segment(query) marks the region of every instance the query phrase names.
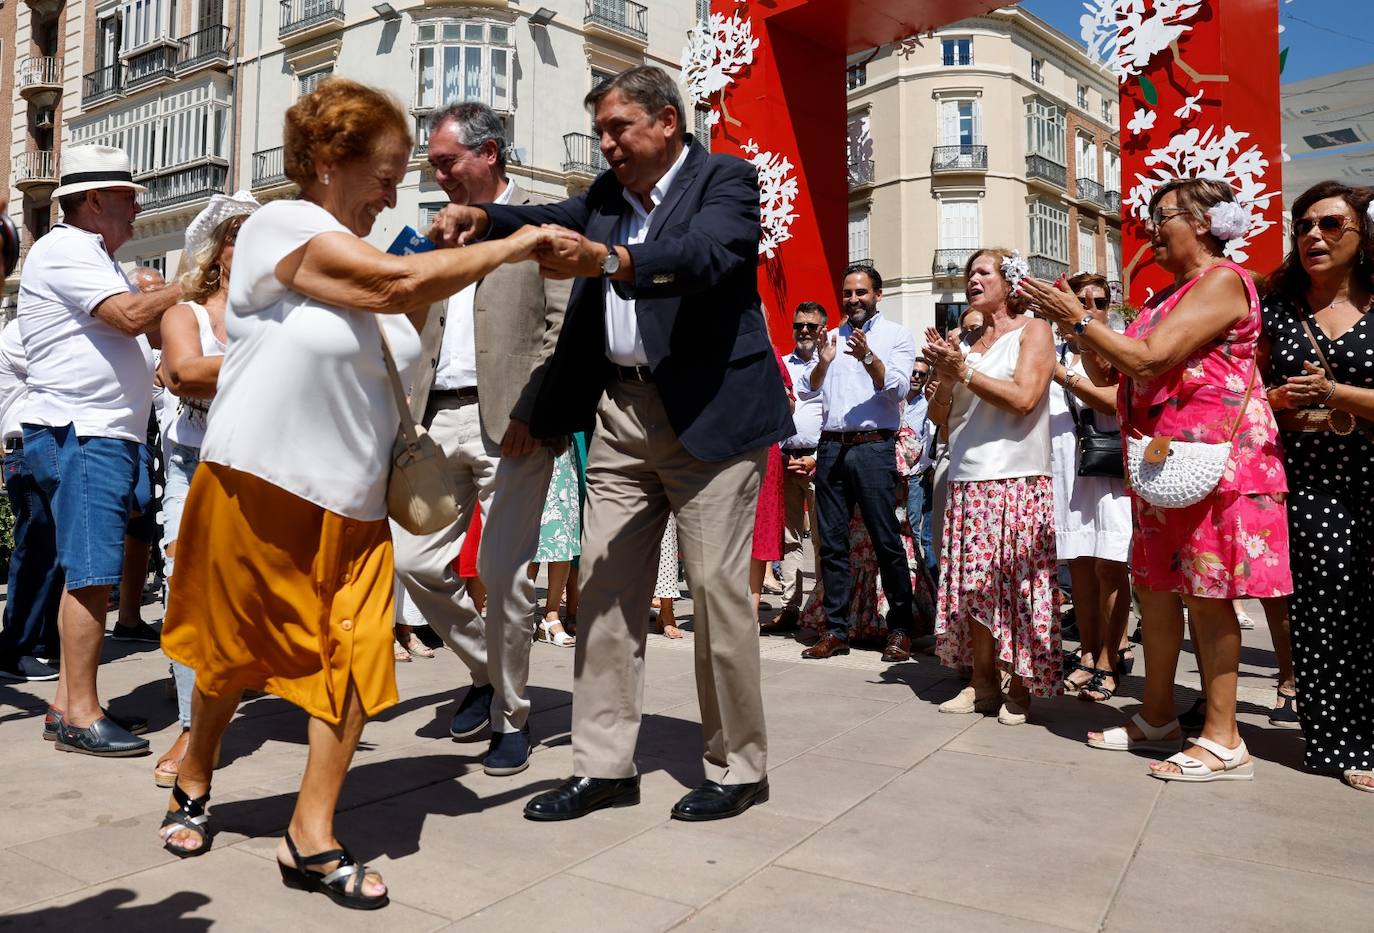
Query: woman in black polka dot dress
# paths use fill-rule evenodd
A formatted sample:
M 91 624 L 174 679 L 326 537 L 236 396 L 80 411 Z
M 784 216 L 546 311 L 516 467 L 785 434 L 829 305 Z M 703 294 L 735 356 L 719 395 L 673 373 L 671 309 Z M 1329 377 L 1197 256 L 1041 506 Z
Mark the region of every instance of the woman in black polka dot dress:
M 1291 601 L 1292 640 L 1298 690 L 1298 709 L 1306 739 L 1305 766 L 1317 771 L 1342 775 L 1353 788 L 1374 793 L 1374 315 L 1369 314 L 1374 297 L 1374 213 L 1370 191 L 1326 181 L 1305 193 L 1294 202 L 1292 250 L 1271 281 L 1272 291 L 1263 313 L 1269 348 L 1269 394 L 1282 431 L 1290 493 L 1288 503 L 1294 592 Z

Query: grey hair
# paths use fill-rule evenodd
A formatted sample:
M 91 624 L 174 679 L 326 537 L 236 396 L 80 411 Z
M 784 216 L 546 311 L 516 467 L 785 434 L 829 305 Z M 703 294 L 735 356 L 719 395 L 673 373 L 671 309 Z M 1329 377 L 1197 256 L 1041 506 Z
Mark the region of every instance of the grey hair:
M 495 141 L 497 148 L 497 165 L 503 172 L 506 167 L 506 147 L 505 128 L 499 116 L 487 105 L 477 102 L 461 102 L 449 105 L 431 114 L 427 126 L 428 133 L 433 136 L 448 120 L 455 123 L 460 144 L 472 150 L 476 150 L 489 140 Z
M 655 123 L 664 107 L 673 107 L 678 116 L 679 139 L 684 138 L 686 133 L 686 118 L 681 96 L 675 82 L 663 69 L 653 66 L 635 66 L 621 72 L 597 85 L 584 97 L 584 105 L 594 112 L 601 101 L 612 91 L 618 90 L 627 98 L 643 107 Z

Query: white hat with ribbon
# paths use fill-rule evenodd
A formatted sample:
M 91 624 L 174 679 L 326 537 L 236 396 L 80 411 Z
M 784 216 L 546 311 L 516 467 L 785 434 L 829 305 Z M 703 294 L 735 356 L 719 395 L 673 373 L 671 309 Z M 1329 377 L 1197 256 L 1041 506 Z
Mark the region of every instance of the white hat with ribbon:
M 195 257 L 198 251 L 211 237 L 220 224 L 234 216 L 249 215 L 261 206 L 251 193 L 245 190 L 240 190 L 232 195 L 220 194 L 213 195 L 208 205 L 189 224 L 185 233 L 185 256 Z
M 112 188 L 128 188 L 138 192 L 146 191 L 145 187 L 133 181 L 128 154 L 121 149 L 102 145 L 83 145 L 64 148 L 61 154 L 62 173 L 59 187 L 52 192 L 54 198 L 90 190 Z

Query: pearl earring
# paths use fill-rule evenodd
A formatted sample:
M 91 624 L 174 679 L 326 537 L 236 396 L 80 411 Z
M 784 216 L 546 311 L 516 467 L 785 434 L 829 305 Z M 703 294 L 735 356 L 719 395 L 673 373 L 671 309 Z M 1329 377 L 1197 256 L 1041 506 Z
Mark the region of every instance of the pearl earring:
M 328 186 L 330 183 L 330 178 L 328 174 L 324 174 L 322 181 L 324 185 Z

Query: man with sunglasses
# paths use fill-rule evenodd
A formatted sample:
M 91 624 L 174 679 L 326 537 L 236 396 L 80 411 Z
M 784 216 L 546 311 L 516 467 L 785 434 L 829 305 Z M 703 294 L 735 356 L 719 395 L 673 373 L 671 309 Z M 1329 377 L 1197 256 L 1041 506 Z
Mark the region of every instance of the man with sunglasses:
M 882 316 L 877 307 L 882 295 L 882 278 L 872 266 L 856 263 L 846 268 L 840 294 L 846 321 L 819 342 L 817 364 L 799 385 L 800 393 L 820 392 L 824 402 L 816 474 L 817 521 L 827 630 L 816 643 L 801 653 L 805 659 L 824 659 L 849 652 L 849 640 L 857 621 L 851 618 L 852 575 L 850 566 L 849 529 L 854 509 L 858 507 L 875 552 L 888 605 L 887 619 L 888 639 L 882 657 L 887 662 L 909 661 L 913 634 L 912 581 L 896 515 L 896 461 L 895 440 L 916 357 L 915 339 L 908 329 Z
M 810 515 L 814 530 L 816 506 L 813 482 L 822 416 L 822 398 L 818 391 L 801 391 L 803 381 L 818 365 L 817 342 L 825 333 L 826 311 L 819 303 L 809 301 L 800 303 L 795 311 L 793 327 L 795 348 L 784 360 L 797 395 L 793 416 L 796 433 L 781 443 L 784 466 L 784 543 L 781 565 L 784 607 L 774 618 L 760 625 L 763 633 L 780 633 L 798 629 L 802 599 L 803 538 L 806 516 Z M 816 578 L 820 575 L 818 534 L 813 540 L 814 559 L 813 566 Z

